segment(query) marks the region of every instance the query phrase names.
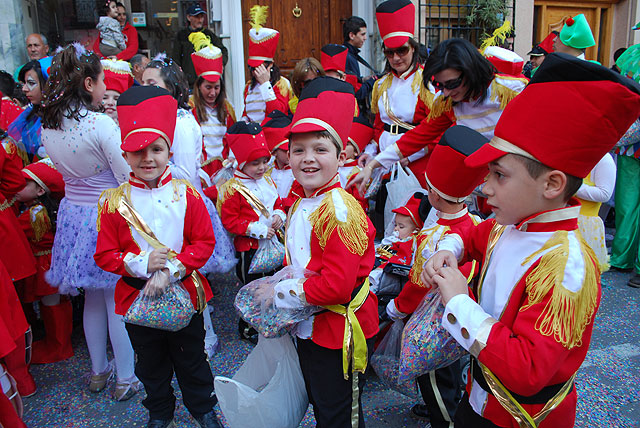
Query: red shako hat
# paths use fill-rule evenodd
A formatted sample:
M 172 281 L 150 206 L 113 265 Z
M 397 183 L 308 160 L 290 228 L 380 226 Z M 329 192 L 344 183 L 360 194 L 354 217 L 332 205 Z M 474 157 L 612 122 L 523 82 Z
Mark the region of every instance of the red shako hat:
M 496 68 L 499 73 L 519 77 L 523 77 L 522 72 L 524 64 L 524 60 L 519 55 L 512 51 L 498 46 L 489 46 L 484 50 L 484 55 Z
M 177 115 L 177 102 L 166 89 L 155 86 L 134 86 L 123 93 L 118 100 L 117 109 L 122 139 L 121 149 L 126 152 L 134 152 L 144 148 L 160 137 L 164 138 L 170 146 L 172 145 Z
M 422 197 L 418 197 L 414 194 L 409 200 L 406 205 L 392 210 L 393 213 L 409 216 L 418 229 L 422 228 L 424 223 L 420 216 L 419 209 Z
M 62 175 L 58 172 L 50 158 L 47 157 L 37 162 L 32 163 L 26 166 L 22 171 L 24 178 L 35 182 L 55 199 L 60 200 L 65 196 L 65 184 Z
M 346 68 L 347 53 L 348 51 L 344 45 L 332 44 L 326 44 L 321 49 L 321 65 L 325 71 L 338 71 L 345 72 Z
M 553 44 L 555 39 L 559 34 L 559 31 L 552 31 L 546 38 L 532 49 L 527 55 L 534 56 L 538 56 L 547 55 L 550 53 L 554 52 Z
M 389 0 L 380 4 L 376 9 L 376 17 L 381 37 L 385 47 L 393 49 L 404 45 L 408 39 L 414 37 L 415 13 L 415 5 L 409 0 Z
M 265 136 L 269 150 L 273 153 L 277 149 L 281 149 L 287 152 L 289 141 L 288 136 L 291 126 L 291 118 L 278 110 L 274 110 L 266 116 L 261 124 L 262 130 Z
M 580 178 L 586 177 L 596 164 L 615 144 L 640 115 L 640 85 L 600 65 L 565 54 L 554 53 L 548 55 L 528 85 L 505 109 L 496 126 L 494 136 L 490 142 L 467 159 L 466 165 L 471 166 L 485 165 L 509 153 L 516 154 L 536 160 L 549 167 Z
M 268 6 L 262 6 L 256 5 L 251 8 L 250 12 L 251 22 L 250 21 L 251 28 L 249 32 L 248 65 L 252 67 L 258 67 L 265 61 L 269 61 L 273 62 L 280 34 L 277 30 L 269 28 L 263 27 L 267 20 Z
M 238 121 L 228 129 L 225 136 L 231 150 L 235 156 L 238 163 L 238 169 L 241 170 L 247 162 L 253 161 L 262 157 L 269 157 L 271 156 L 266 139 L 261 127 L 258 123 L 252 122 L 247 123 L 243 121 Z
M 353 86 L 343 81 L 330 77 L 324 76 L 315 78 L 302 89 L 297 108 L 292 121 L 291 134 L 319 131 L 328 131 L 338 143 L 344 145 L 348 138 L 354 117 L 355 101 Z
M 360 116 L 354 117 L 348 139 L 348 143 L 351 143 L 355 149 L 356 154 L 360 154 L 369 143 L 370 143 L 374 136 L 374 129 L 366 117 L 359 115 Z
M 133 86 L 134 79 L 132 74 L 130 65 L 128 62 L 120 60 L 102 59 L 101 62 L 105 76 L 104 80 L 107 90 L 113 90 L 121 94 L 131 87 Z
M 222 53 L 220 49 L 212 44 L 210 38 L 199 30 L 189 35 L 189 40 L 194 46 L 195 51 L 190 55 L 197 75 L 212 83 L 216 82 L 221 78 L 223 70 L 223 64 Z
M 451 202 L 458 203 L 463 202 L 482 181 L 488 172 L 487 165 L 472 167 L 465 166 L 465 159 L 490 141 L 479 133 L 465 126 L 455 125 L 446 130 L 430 156 L 425 173 L 426 181 L 433 190 L 443 198 Z

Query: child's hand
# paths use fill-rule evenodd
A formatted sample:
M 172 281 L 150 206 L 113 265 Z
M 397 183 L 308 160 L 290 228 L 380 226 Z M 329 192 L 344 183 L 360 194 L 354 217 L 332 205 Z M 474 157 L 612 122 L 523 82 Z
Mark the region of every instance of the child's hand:
M 280 216 L 276 215 L 272 216 L 272 227 L 277 230 L 278 229 L 279 229 L 283 226 L 283 222 Z
M 169 248 L 161 248 L 159 249 L 153 250 L 149 256 L 147 271 L 148 273 L 152 273 L 161 269 L 165 266 L 168 258 Z
M 266 69 L 264 63 L 254 69 L 253 74 L 259 84 L 267 83 L 270 79 L 270 70 Z
M 435 285 L 432 279 L 442 267 L 447 266 L 452 267 L 457 269 L 458 266 L 456 258 L 452 252 L 446 250 L 442 250 L 435 253 L 424 265 L 420 278 L 424 284 Z
M 457 295 L 463 294 L 468 295 L 468 291 L 467 280 L 457 268 L 446 266 L 439 269 L 436 275 L 434 275 L 432 279 L 435 285 L 437 285 L 441 292 L 443 304 L 446 305 L 451 299 Z
M 268 230 L 267 234 L 266 239 L 272 239 L 275 234 L 275 229 L 271 227 Z
M 152 277 L 146 282 L 145 286 L 142 290 L 143 295 L 149 297 L 155 297 L 160 295 L 166 290 L 169 285 L 169 280 L 170 276 L 169 271 L 166 267 L 153 273 Z

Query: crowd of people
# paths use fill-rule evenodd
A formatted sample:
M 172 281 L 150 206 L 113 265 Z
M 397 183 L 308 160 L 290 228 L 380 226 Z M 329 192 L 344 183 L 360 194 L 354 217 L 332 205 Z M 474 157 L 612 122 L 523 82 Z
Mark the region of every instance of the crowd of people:
M 89 391 L 99 393 L 114 383 L 112 398 L 124 402 L 144 390 L 149 428 L 174 427 L 173 375 L 177 378 L 185 405 L 199 427 L 218 427 L 214 375 L 208 362 L 220 345 L 211 320 L 215 275 L 234 271 L 242 284 L 271 284 L 265 279 L 287 272 L 267 293 L 276 316 L 314 307 L 312 315 L 282 330 L 295 344 L 297 363 L 318 427 L 364 427 L 361 394 L 372 368 L 388 387 L 403 391 L 400 379 L 407 362 L 429 369 L 412 369 L 409 383 L 424 400 L 410 411 L 435 427 L 572 427 L 578 399 L 573 380 L 586 355 L 601 295 L 600 274 L 610 268 L 635 272 L 628 285 L 640 288 L 638 245 L 638 156 L 640 152 L 640 86 L 630 78 L 640 69 L 624 52 L 617 72 L 585 59 L 584 51 L 596 43 L 584 15 L 575 16 L 531 50 L 528 70 L 519 56 L 500 46 L 478 47 L 460 38 L 445 40 L 428 52 L 413 38 L 415 7 L 410 0 L 387 0 L 375 9 L 386 64 L 379 73 L 358 54 L 367 37 L 366 24 L 359 16 L 345 20 L 343 44 L 323 45 L 320 58 L 302 58 L 287 78 L 274 61 L 280 32 L 266 27 L 266 7 L 252 8 L 247 67 L 251 77 L 244 88 L 244 109 L 238 117 L 226 95 L 224 72 L 227 54 L 218 37 L 202 26 L 205 13 L 198 5 L 187 10 L 189 26 L 179 34 L 174 54 L 150 58 L 137 53 L 137 39 L 120 3 L 108 1 L 92 51 L 75 42 L 48 54 L 47 38 L 35 33 L 26 38 L 29 61 L 12 74 L 0 72 L 2 147 L 0 154 L 0 234 L 8 244 L 0 248 L 0 426 L 21 428 L 21 399 L 38 391 L 29 364 L 48 364 L 72 358 L 73 303 L 82 300 L 82 324 L 91 364 Z M 443 345 L 429 354 L 398 352 L 391 358 L 396 374 L 380 369 L 374 357 L 395 325 L 419 324 Z M 254 344 L 266 340 L 256 319 L 241 312 L 238 335 Z M 616 231 L 611 257 L 607 251 L 602 207 L 614 201 Z M 469 381 L 462 392 L 460 354 L 471 354 Z M 43 322 L 45 338 L 31 343 L 31 324 Z M 427 346 L 425 332 L 407 350 Z M 264 293 L 247 304 L 265 308 Z M 107 359 L 108 341 L 115 359 Z

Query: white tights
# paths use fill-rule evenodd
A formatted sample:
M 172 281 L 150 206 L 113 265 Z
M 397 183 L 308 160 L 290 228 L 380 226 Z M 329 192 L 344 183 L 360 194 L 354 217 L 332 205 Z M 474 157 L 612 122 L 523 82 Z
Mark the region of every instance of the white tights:
M 91 360 L 93 374 L 99 374 L 104 372 L 108 369 L 107 348 L 107 330 L 114 354 L 117 379 L 122 381 L 131 379 L 134 375 L 134 353 L 122 317 L 115 312 L 114 290 L 102 289 L 85 290 L 85 300 L 83 318 L 85 336 Z

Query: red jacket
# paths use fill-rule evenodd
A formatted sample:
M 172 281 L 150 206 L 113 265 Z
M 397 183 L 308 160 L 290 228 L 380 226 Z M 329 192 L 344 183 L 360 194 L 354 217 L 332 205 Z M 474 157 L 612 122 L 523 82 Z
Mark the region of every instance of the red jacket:
M 131 25 L 127 22 L 122 30 L 125 40 L 126 44 L 126 48 L 118 54 L 117 53 L 116 58 L 120 60 L 129 61 L 133 56 L 137 54 L 138 48 L 139 47 L 137 30 Z M 100 37 L 98 36 L 94 42 L 93 46 L 93 50 L 98 56 L 103 57 L 103 55 L 100 51 L 99 47 L 100 43 Z
M 260 109 L 265 108 L 264 117 L 276 109 L 286 114 L 289 110 L 289 101 L 291 97 L 292 91 L 289 81 L 282 76 L 279 81 L 274 85 L 272 87 L 276 97 L 267 101 L 262 100 L 261 102 L 247 102 L 247 97 L 251 91 L 256 91 L 260 92 L 259 84 L 256 84 L 252 89 L 250 86 L 252 81 L 248 81 L 245 86 L 244 93 L 245 108 L 242 116 L 247 118 L 247 112 L 251 113 L 255 109 Z M 261 107 L 264 103 L 265 107 Z

